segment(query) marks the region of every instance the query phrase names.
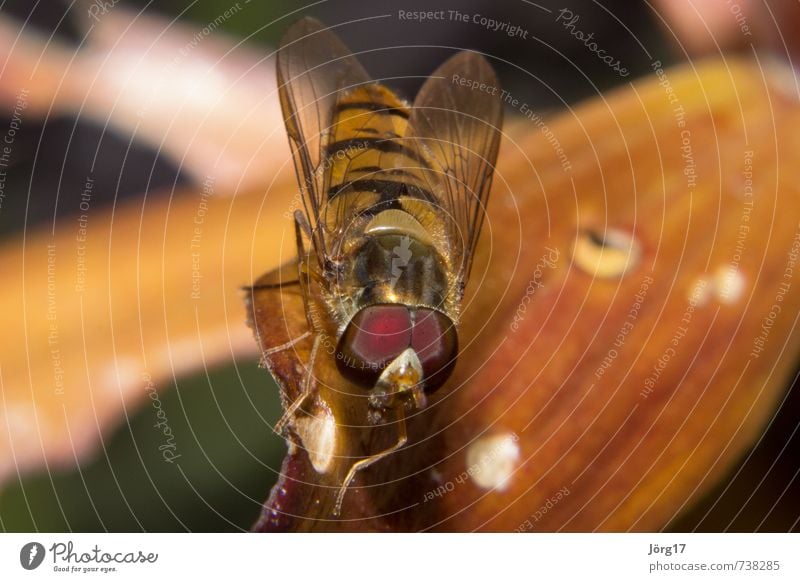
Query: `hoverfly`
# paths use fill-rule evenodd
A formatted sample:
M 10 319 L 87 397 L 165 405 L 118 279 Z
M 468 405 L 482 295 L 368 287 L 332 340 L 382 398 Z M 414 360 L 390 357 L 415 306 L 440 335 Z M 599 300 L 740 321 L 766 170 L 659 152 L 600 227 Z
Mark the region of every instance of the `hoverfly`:
M 317 472 L 329 471 L 329 458 L 335 438 L 320 435 L 358 425 L 373 427 L 390 422 L 398 428 L 394 445 L 366 455 L 343 472 L 333 514 L 338 514 L 345 491 L 357 472 L 403 447 L 407 440 L 405 413 L 426 407 L 428 396 L 444 384 L 455 366 L 459 348 L 457 329 L 464 290 L 483 219 L 499 144 L 502 110 L 496 76 L 486 60 L 474 52 L 460 52 L 448 60 L 424 83 L 412 107 L 370 77 L 338 37 L 316 20 L 306 18 L 292 25 L 283 38 L 276 58 L 280 101 L 301 192 L 303 209 L 294 212 L 298 259 L 295 266 L 264 276 L 252 289 L 284 288 L 295 278 L 305 307 L 308 330 L 285 344 L 264 349 L 266 363 L 281 382 L 270 358 L 293 347 L 306 371 L 300 388 L 283 392 L 286 411 L 279 425 L 288 428 L 312 454 Z M 304 418 L 323 413 L 331 422 L 309 425 Z M 364 407 L 342 403 L 350 397 L 367 403 Z M 311 342 L 307 350 L 296 349 L 301 341 Z M 364 418 L 352 418 L 354 410 L 363 410 Z

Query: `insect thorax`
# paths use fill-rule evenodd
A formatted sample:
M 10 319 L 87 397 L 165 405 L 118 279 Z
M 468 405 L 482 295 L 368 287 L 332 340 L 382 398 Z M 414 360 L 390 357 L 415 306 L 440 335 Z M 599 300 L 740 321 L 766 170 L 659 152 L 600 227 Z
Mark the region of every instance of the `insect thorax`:
M 448 282 L 441 257 L 435 247 L 421 242 L 407 234 L 389 233 L 385 234 L 367 234 L 342 267 L 338 295 L 352 298 L 352 312 L 366 306 L 383 303 L 400 303 L 411 306 L 424 306 L 446 311 Z

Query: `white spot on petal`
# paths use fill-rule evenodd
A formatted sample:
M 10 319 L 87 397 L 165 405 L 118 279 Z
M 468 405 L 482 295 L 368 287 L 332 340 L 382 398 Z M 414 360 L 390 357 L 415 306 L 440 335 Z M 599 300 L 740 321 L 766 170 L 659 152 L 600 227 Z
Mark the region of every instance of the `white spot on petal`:
M 316 416 L 307 416 L 300 411 L 294 421 L 293 426 L 309 456 L 310 461 L 317 472 L 323 474 L 329 470 L 333 461 L 337 435 L 335 419 L 329 408 L 325 407 Z
M 575 265 L 590 275 L 602 278 L 619 278 L 638 264 L 641 256 L 641 246 L 631 233 L 612 228 L 604 231 L 587 229 L 580 232 L 573 247 L 573 261 Z
M 486 489 L 504 490 L 509 483 L 520 456 L 517 434 L 511 433 L 501 433 L 480 438 L 470 445 L 466 453 L 467 471 L 477 486 Z
M 730 266 L 720 266 L 715 273 L 715 286 L 716 296 L 719 301 L 725 304 L 732 304 L 738 302 L 744 293 L 746 286 L 745 278 L 737 268 Z

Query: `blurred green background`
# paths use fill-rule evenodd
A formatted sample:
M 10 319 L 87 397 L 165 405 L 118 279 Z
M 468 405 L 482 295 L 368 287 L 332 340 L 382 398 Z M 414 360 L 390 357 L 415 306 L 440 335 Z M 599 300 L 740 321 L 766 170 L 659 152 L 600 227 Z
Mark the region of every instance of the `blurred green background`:
M 0 529 L 8 531 L 233 531 L 248 529 L 258 516 L 261 506 L 276 478 L 286 446 L 270 429 L 281 415 L 277 388 L 267 372 L 248 362 L 212 371 L 207 375 L 181 379 L 173 388 L 160 392 L 160 402 L 173 432 L 176 453 L 181 456 L 176 463 L 167 463 L 157 451 L 166 439 L 153 425 L 158 422 L 155 409 L 148 400 L 129 420 L 122 423 L 90 462 L 75 470 L 34 475 L 9 484 L 0 495 Z

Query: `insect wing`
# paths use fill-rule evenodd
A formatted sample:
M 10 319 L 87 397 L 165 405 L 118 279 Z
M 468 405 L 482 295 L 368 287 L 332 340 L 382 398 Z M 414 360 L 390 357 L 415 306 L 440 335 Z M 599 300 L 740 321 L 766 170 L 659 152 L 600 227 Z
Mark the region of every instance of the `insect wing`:
M 326 166 L 327 154 L 326 143 L 333 119 L 336 102 L 340 91 L 370 82 L 370 78 L 357 60 L 337 36 L 315 19 L 305 18 L 290 27 L 282 39 L 277 59 L 277 70 L 280 101 L 308 220 L 314 232 L 313 243 L 319 259 L 324 261 L 326 250 L 323 232 L 319 229 L 321 210 L 327 199 L 326 182 L 329 178 Z
M 449 216 L 449 240 L 451 257 L 462 282 L 468 276 L 474 249 L 478 239 L 485 214 L 485 209 L 499 146 L 503 113 L 498 80 L 490 64 L 479 54 L 464 51 L 455 55 L 438 68 L 422 87 L 414 103 L 406 137 L 414 140 L 419 151 L 426 155 L 431 170 L 423 170 L 428 177 L 429 191 L 436 193 L 444 214 Z

